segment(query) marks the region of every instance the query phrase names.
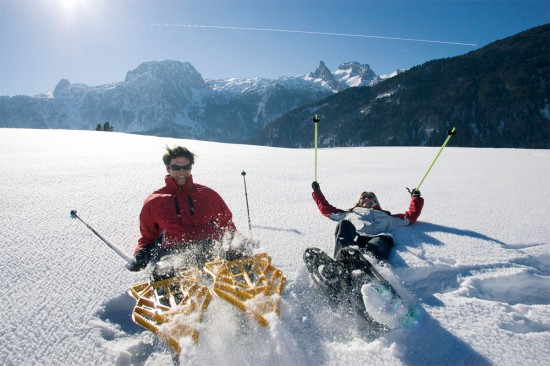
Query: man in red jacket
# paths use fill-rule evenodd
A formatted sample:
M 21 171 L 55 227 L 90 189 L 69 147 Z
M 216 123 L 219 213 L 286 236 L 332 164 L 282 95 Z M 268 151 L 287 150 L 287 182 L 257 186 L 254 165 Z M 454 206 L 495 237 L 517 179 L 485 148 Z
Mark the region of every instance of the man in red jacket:
M 174 148 L 168 148 L 163 158 L 168 174 L 165 178 L 165 186 L 155 191 L 146 198 L 140 216 L 140 229 L 141 235 L 134 253 L 134 262 L 127 267 L 130 271 L 138 271 L 146 267 L 149 261 L 156 261 L 165 255 L 176 252 L 181 253 L 188 266 L 201 266 L 206 262 L 215 258 L 215 251 L 214 244 L 226 236 L 233 237 L 237 231 L 232 219 L 232 213 L 220 195 L 208 187 L 194 183 L 191 172 L 196 156 L 185 147 L 178 146 Z

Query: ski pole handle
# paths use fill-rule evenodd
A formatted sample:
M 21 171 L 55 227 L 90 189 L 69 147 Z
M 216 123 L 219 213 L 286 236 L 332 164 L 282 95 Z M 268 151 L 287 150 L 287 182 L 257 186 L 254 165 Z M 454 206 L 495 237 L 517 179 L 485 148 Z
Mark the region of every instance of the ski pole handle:
M 432 162 L 428 169 L 426 173 L 416 188 L 418 191 L 420 187 L 427 176 L 443 150 L 446 146 L 452 136 L 456 134 L 456 129 L 454 126 L 452 129 L 448 131 L 448 136 L 447 138 L 440 149 L 438 153 Z
M 76 218 L 80 221 L 108 246 L 117 254 L 129 264 L 133 264 L 133 260 L 129 257 L 119 248 L 102 237 L 95 229 L 85 222 L 77 215 L 77 211 L 75 210 L 71 210 L 70 214 L 72 218 Z
M 316 113 L 313 118 L 314 126 L 314 141 L 315 161 L 314 181 L 317 181 L 317 158 L 318 138 L 318 124 L 320 120 L 319 116 Z

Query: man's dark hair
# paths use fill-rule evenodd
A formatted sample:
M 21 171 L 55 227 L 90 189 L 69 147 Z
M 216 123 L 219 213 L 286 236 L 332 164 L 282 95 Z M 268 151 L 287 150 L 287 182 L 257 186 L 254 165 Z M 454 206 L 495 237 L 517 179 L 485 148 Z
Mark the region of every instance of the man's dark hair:
M 191 164 L 194 164 L 194 159 L 197 156 L 187 149 L 187 148 L 179 146 L 177 146 L 173 148 L 166 147 L 167 152 L 163 155 L 163 161 L 165 165 L 165 166 L 169 166 L 171 162 L 171 160 L 180 157 L 184 157 L 188 159 Z

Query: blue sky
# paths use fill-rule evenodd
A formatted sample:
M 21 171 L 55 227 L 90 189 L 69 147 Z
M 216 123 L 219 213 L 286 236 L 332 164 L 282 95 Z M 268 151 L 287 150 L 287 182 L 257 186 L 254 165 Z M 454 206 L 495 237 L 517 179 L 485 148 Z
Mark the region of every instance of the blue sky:
M 190 62 L 205 79 L 218 79 L 232 77 L 263 77 L 272 78 L 305 74 L 315 70 L 321 60 L 334 72 L 341 63 L 352 61 L 369 64 L 375 73 L 384 74 L 418 65 L 430 60 L 461 55 L 530 28 L 550 22 L 550 1 L 319 1 L 263 1 L 111 0 L 0 0 L 0 95 L 32 95 L 53 90 L 60 79 L 65 78 L 74 83 L 100 85 L 124 80 L 126 73 L 145 61 L 171 59 Z

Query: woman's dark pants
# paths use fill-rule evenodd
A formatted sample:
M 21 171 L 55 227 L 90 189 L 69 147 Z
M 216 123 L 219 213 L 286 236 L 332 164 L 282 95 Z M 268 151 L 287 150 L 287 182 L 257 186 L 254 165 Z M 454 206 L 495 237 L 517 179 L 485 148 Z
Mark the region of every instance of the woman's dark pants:
M 393 238 L 388 235 L 371 236 L 359 235 L 351 222 L 347 220 L 343 220 L 336 226 L 335 237 L 335 245 L 334 258 L 336 258 L 339 251 L 348 246 L 357 245 L 363 251 L 370 252 L 378 261 L 387 261 L 393 247 Z

